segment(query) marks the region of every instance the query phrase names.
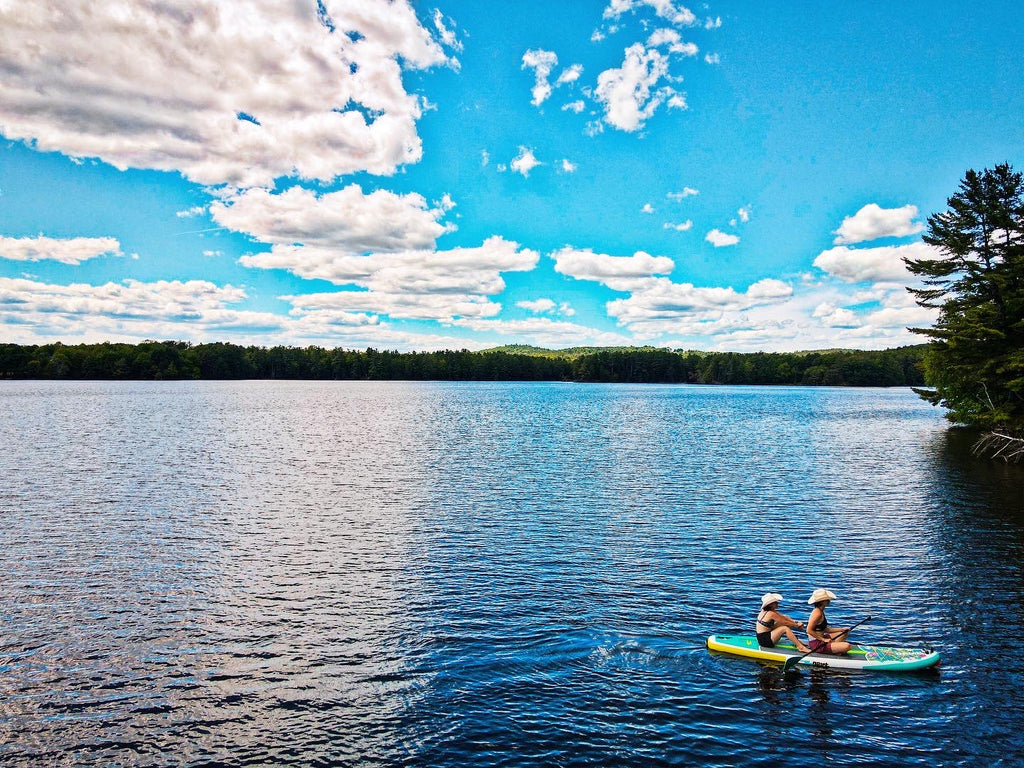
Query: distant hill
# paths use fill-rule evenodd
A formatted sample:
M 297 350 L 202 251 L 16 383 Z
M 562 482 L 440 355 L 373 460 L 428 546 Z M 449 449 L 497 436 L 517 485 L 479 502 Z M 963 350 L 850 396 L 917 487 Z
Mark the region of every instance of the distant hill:
M 674 352 L 680 354 L 704 356 L 711 355 L 730 354 L 725 352 L 678 349 L 667 349 L 662 347 L 644 346 L 573 347 L 558 349 L 551 349 L 529 345 L 517 345 L 513 344 L 484 349 L 481 353 L 501 353 L 513 355 L 523 355 L 570 360 L 587 355 L 603 353 L 632 353 L 656 351 L 661 352 Z M 731 353 L 744 355 L 759 354 L 782 354 L 800 356 L 805 356 L 813 354 L 826 355 L 849 353 L 854 354 L 864 352 L 861 350 L 838 348 L 830 348 L 780 353 L 763 352 L 753 353 Z M 894 348 L 904 351 L 924 350 L 926 343 Z

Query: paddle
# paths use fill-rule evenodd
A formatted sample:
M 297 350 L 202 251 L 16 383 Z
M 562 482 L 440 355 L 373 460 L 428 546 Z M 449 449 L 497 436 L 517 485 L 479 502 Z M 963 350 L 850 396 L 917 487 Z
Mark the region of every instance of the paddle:
M 783 672 L 787 672 L 790 670 L 804 658 L 814 652 L 813 650 L 796 657 L 791 657 L 786 660 L 783 667 Z M 868 616 L 855 624 L 839 633 L 834 637 L 830 638 L 833 640 L 838 639 L 852 631 L 856 627 L 870 620 L 872 618 L 869 614 Z

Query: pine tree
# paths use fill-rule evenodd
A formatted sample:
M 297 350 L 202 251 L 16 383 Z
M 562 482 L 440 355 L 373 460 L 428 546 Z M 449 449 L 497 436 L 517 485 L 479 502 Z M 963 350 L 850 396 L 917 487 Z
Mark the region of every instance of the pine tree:
M 920 306 L 939 309 L 939 317 L 933 328 L 911 329 L 932 339 L 925 356 L 925 379 L 933 389 L 916 391 L 932 403 L 946 407 L 953 422 L 1024 436 L 1024 177 L 1005 163 L 981 172 L 967 171 L 956 194 L 949 198 L 947 211 L 930 216 L 924 241 L 939 251 L 936 259 L 906 259 L 909 271 L 924 278 L 925 288 L 910 288 Z

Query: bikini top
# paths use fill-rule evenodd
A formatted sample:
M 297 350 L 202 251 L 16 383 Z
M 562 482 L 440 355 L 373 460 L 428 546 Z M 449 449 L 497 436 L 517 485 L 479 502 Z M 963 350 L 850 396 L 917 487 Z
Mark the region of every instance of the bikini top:
M 774 628 L 776 624 L 776 620 L 770 618 L 766 621 L 763 621 L 761 617 L 765 615 L 764 613 L 758 615 L 756 623 L 770 630 Z
M 823 611 L 821 617 L 821 618 L 814 628 L 814 631 L 818 632 L 822 632 L 828 628 L 828 622 Z

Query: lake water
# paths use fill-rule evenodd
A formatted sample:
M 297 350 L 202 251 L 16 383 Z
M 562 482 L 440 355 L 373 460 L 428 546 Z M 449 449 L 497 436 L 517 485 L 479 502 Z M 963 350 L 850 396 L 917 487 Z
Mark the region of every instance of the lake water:
M 1018 765 L 1024 757 L 1018 697 L 1024 675 L 1024 469 L 974 460 L 937 411 L 906 390 L 482 383 L 322 382 L 0 382 L 0 762 L 5 764 L 556 765 Z M 828 615 L 834 624 L 874 617 L 856 632 L 863 642 L 935 646 L 944 656 L 937 672 L 899 675 L 780 669 L 707 653 L 702 644 L 711 632 L 750 632 L 762 592 L 781 591 L 784 611 L 806 620 L 806 597 L 820 585 L 839 594 Z

